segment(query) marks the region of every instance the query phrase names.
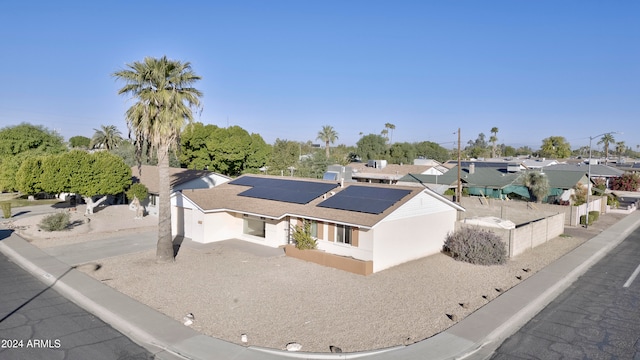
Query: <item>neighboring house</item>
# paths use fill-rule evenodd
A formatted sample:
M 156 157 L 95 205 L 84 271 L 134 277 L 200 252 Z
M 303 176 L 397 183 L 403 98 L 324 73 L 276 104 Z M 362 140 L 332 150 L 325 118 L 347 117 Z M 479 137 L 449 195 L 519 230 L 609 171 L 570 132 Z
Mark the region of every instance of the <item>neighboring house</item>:
M 524 172 L 509 172 L 506 167 L 476 167 L 474 163 L 470 163 L 468 168 L 461 168 L 460 177 L 463 188 L 471 195 L 502 199 L 519 197 L 525 199 L 530 199 L 529 190 L 522 183 Z M 573 188 L 579 184 L 586 185 L 588 181 L 586 172 L 559 170 L 548 170 L 551 168 L 544 168 L 544 172 L 547 176 L 550 188 L 546 202 L 569 201 L 570 196 L 573 192 Z M 418 185 L 431 188 L 440 194 L 449 189 L 457 188 L 458 175 L 457 166 L 448 172 L 440 176 L 410 174 L 399 180 L 398 184 L 411 185 Z
M 177 192 L 172 196 L 173 212 L 173 234 L 190 238 L 196 242 L 206 243 L 232 239 L 237 239 L 272 247 L 284 246 L 293 242 L 292 237 L 295 226 L 305 221 L 311 222 L 313 237 L 317 239 L 318 248 L 331 256 L 334 263 L 355 259 L 369 264 L 372 273 L 412 260 L 440 252 L 448 232 L 454 231 L 458 211 L 465 211 L 462 207 L 427 189 L 420 188 L 356 183 L 344 183 L 343 187 L 338 182 L 295 178 L 245 175 L 215 188 Z
M 552 159 L 538 158 L 535 158 L 531 159 L 525 159 L 520 162 L 525 168 L 532 169 L 538 169 L 544 168 L 550 166 L 559 164 L 560 163 L 556 160 Z
M 169 168 L 171 188 L 171 192 L 179 191 L 187 189 L 203 189 L 215 187 L 232 179 L 227 176 L 204 170 L 196 170 L 180 168 Z M 159 179 L 158 166 L 144 165 L 139 168 L 135 166 L 131 168 L 133 176 L 133 183 L 142 183 L 148 188 L 149 197 L 147 200 L 142 202 L 149 214 L 158 216 Z
M 427 165 L 389 164 L 384 160 L 371 160 L 366 163 L 351 163 L 346 167 L 351 168 L 351 178 L 358 182 L 393 184 L 406 175 L 410 173 L 440 175 L 448 170 L 440 165 L 434 159 Z
M 610 188 L 610 179 L 613 178 L 622 176 L 625 172 L 625 171 L 606 165 L 602 164 L 592 164 L 590 168 L 591 178 L 592 182 L 596 179 L 603 179 L 605 182 L 607 188 Z M 578 163 L 574 164 L 560 164 L 549 166 L 544 169 L 545 172 L 552 170 L 573 171 L 573 172 L 588 173 L 589 171 L 589 165 L 582 163 Z

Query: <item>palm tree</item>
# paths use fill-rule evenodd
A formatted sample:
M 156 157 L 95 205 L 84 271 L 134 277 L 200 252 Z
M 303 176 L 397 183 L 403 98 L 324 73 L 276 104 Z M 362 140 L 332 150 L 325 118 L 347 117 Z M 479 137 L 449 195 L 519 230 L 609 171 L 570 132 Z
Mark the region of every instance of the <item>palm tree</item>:
M 334 143 L 338 138 L 338 134 L 333 127 L 328 125 L 323 125 L 322 130 L 318 132 L 316 140 L 317 139 L 325 142 L 325 148 L 326 156 L 328 159 L 330 155 L 329 151 L 330 143 Z
M 174 260 L 174 252 L 171 231 L 170 185 L 169 170 L 169 150 L 176 147 L 181 129 L 193 120 L 192 109 L 200 107 L 201 92 L 191 86 L 202 78 L 193 72 L 190 63 L 171 60 L 164 56 L 160 58 L 147 57 L 141 62 L 135 62 L 126 65 L 126 69 L 113 73 L 114 77 L 127 83 L 117 93 L 129 95 L 138 100 L 126 112 L 126 119 L 130 134 L 134 135 L 137 154 L 139 155 L 146 146 L 149 153 L 156 152 L 158 161 L 159 183 L 159 219 L 156 258 L 157 262 L 170 262 Z
M 105 148 L 106 150 L 110 150 L 116 148 L 121 143 L 123 139 L 119 130 L 116 126 L 112 125 L 105 126 L 101 124 L 101 130 L 94 129 L 95 132 L 91 140 L 90 144 L 90 148 Z
M 549 189 L 549 184 L 547 176 L 540 172 L 535 171 L 531 171 L 524 174 L 523 185 L 527 187 L 529 191 L 533 198 L 535 198 L 536 202 L 541 203 L 544 198 L 548 195 Z
M 393 129 L 394 131 L 396 127 L 394 124 L 390 123 L 385 123 L 385 129 L 388 129 L 389 137 L 389 144 L 392 144 Z
M 624 141 L 621 141 L 616 143 L 616 152 L 618 156 L 618 163 L 622 162 L 621 161 L 622 154 L 626 151 L 626 145 Z
M 615 143 L 615 139 L 611 133 L 607 133 L 603 135 L 601 139 L 597 144 L 604 144 L 605 160 L 605 165 L 607 162 L 608 156 L 609 146 L 611 143 Z
M 496 143 L 498 139 L 497 136 L 497 134 L 499 130 L 497 127 L 492 127 L 490 132 L 493 134 L 490 138 L 489 140 L 492 144 L 492 158 L 495 158 L 496 156 Z

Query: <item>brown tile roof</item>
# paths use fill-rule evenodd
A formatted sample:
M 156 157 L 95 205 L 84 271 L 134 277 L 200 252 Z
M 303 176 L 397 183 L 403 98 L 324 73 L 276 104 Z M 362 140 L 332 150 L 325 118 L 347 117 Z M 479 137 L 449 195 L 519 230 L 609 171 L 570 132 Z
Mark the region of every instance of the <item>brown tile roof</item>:
M 145 165 L 141 165 L 140 172 L 137 166 L 132 167 L 133 181 L 135 183 L 139 182 L 143 184 L 147 187 L 150 194 L 159 194 L 159 174 L 157 166 Z M 204 170 L 197 170 L 181 168 L 175 168 L 171 167 L 169 170 L 171 185 L 172 188 L 179 185 L 195 179 L 201 178 L 213 174 L 213 172 Z
M 233 212 L 246 213 L 272 218 L 279 219 L 287 215 L 298 216 L 332 222 L 348 224 L 363 227 L 371 227 L 380 221 L 423 190 L 415 187 L 390 186 L 395 189 L 405 189 L 411 192 L 380 214 L 373 214 L 320 207 L 315 206 L 324 200 L 322 196 L 317 198 L 306 204 L 299 204 L 241 196 L 237 195 L 251 187 L 225 183 L 213 188 L 207 189 L 184 190 L 182 193 L 205 212 L 212 212 L 228 210 Z M 345 183 L 345 188 L 352 185 L 390 188 L 388 185 L 357 183 Z M 331 181 L 283 177 L 277 178 L 328 183 L 336 183 Z M 336 193 L 343 189 L 338 187 L 332 191 Z M 272 176 L 267 177 L 276 178 Z

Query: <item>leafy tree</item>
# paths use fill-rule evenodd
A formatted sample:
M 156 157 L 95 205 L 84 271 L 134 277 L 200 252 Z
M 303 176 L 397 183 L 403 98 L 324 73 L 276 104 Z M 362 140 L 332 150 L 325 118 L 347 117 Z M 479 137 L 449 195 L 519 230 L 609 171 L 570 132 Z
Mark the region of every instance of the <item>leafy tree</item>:
M 141 62 L 135 62 L 127 65 L 127 69 L 116 72 L 112 75 L 127 84 L 118 92 L 135 97 L 139 100 L 126 111 L 128 129 L 134 134 L 136 147 L 140 153 L 145 142 L 149 144 L 148 151 L 157 153 L 159 176 L 159 220 L 156 258 L 158 262 L 169 262 L 174 260 L 174 254 L 171 230 L 171 215 L 169 165 L 169 149 L 175 147 L 181 131 L 187 123 L 192 121 L 192 108 L 200 106 L 201 91 L 191 87 L 201 78 L 193 72 L 190 63 L 170 60 L 165 56 L 160 59 L 148 57 Z
M 270 154 L 270 148 L 258 134 L 250 134 L 239 126 L 234 126 L 227 128 L 220 128 L 214 125 L 204 125 L 200 123 L 193 123 L 184 130 L 181 137 L 181 147 L 180 162 L 188 168 L 197 169 L 207 169 L 228 175 L 235 176 L 247 172 L 256 173 L 260 167 L 264 166 Z
M 74 136 L 69 139 L 69 144 L 71 148 L 77 148 L 88 149 L 90 145 L 91 141 L 92 140 L 88 138 L 83 136 Z
M 333 148 L 333 152 L 328 161 L 332 164 L 347 165 L 351 162 L 356 160 L 357 154 L 356 156 L 357 149 L 353 146 L 348 146 L 341 144 Z
M 103 148 L 109 150 L 116 148 L 122 142 L 122 138 L 121 133 L 116 126 L 112 125 L 105 126 L 103 124 L 100 129 L 94 129 L 95 132 L 91 140 L 90 147 L 95 149 L 96 148 Z
M 531 155 L 533 154 L 533 150 L 528 146 L 521 146 L 523 147 L 519 147 L 516 151 L 516 155 Z
M 131 170 L 121 158 L 108 152 L 97 152 L 91 154 L 77 149 L 70 152 L 56 155 L 49 155 L 43 158 L 41 163 L 32 163 L 29 172 L 33 173 L 38 171 L 35 167 L 40 166 L 40 182 L 42 190 L 49 193 L 60 193 L 65 192 L 78 194 L 84 199 L 87 205 L 86 214 L 92 214 L 94 208 L 107 199 L 107 195 L 116 195 L 122 193 L 131 183 Z M 98 201 L 93 200 L 94 196 L 102 196 Z
M 468 141 L 468 146 L 464 149 L 468 157 L 475 158 L 480 158 L 488 156 L 489 154 L 488 146 L 485 138 L 486 138 L 484 133 L 480 133 L 475 141 Z
M 497 134 L 499 130 L 497 127 L 492 127 L 491 131 L 492 135 L 489 140 L 492 144 L 492 158 L 495 158 L 497 155 L 496 149 L 497 151 L 496 143 L 498 139 L 497 136 Z
M 440 162 L 445 162 L 451 158 L 449 151 L 440 145 L 436 143 L 428 141 L 422 141 L 424 142 L 414 143 L 415 148 L 417 157 L 423 157 L 429 159 L 433 159 Z
M 547 176 L 540 172 L 535 171 L 525 172 L 523 180 L 523 185 L 527 187 L 531 195 L 531 199 L 537 201 L 535 202 L 541 203 L 544 198 L 548 196 L 549 190 L 550 189 L 548 180 Z
M 325 142 L 325 147 L 326 157 L 329 158 L 330 154 L 329 148 L 330 144 L 334 143 L 338 138 L 338 134 L 333 127 L 328 125 L 323 125 L 322 130 L 318 132 L 316 140 L 317 139 Z
M 362 137 L 357 143 L 357 154 L 361 159 L 363 161 L 379 159 L 385 159 L 387 150 L 386 145 L 386 140 L 383 136 L 374 134 L 370 134 Z
M 601 138 L 599 142 L 598 140 L 598 145 L 602 144 L 604 145 L 604 149 L 605 163 L 605 165 L 607 161 L 609 156 L 609 148 L 610 144 L 614 144 L 615 140 L 613 134 L 609 133 L 605 133 Z
M 500 147 L 500 152 L 503 156 L 508 157 L 513 157 L 517 155 L 518 155 L 518 153 L 516 149 L 514 147 L 505 145 L 506 144 L 502 144 Z
M 277 138 L 272 148 L 271 157 L 267 164 L 270 173 L 279 175 L 287 173 L 289 167 L 298 165 L 300 146 L 298 142 L 280 139 Z
M 15 126 L 10 126 L 0 129 L 0 157 L 11 156 L 30 150 L 37 150 L 42 153 L 59 153 L 66 150 L 62 137 L 54 131 L 49 130 L 42 126 L 33 125 L 25 123 Z
M 543 140 L 543 143 L 539 153 L 541 157 L 559 159 L 566 158 L 571 156 L 571 148 L 569 144 L 564 137 L 558 136 L 551 136 Z
M 19 169 L 16 174 L 16 187 L 22 194 L 33 195 L 43 191 L 41 176 L 42 174 L 42 164 L 43 158 L 34 156 L 25 159 L 21 164 Z
M 638 191 L 640 184 L 640 175 L 636 173 L 626 173 L 621 176 L 611 179 L 611 190 L 628 191 Z
M 327 169 L 327 167 L 333 163 L 330 159 L 326 158 L 324 151 L 315 151 L 310 157 L 306 157 L 301 161 L 297 171 L 298 176 L 302 177 L 315 178 L 322 178 Z
M 389 159 L 391 163 L 400 164 L 412 164 L 414 159 L 416 158 L 416 152 L 415 148 L 412 144 L 405 142 L 400 143 L 396 143 L 392 144 L 389 150 Z

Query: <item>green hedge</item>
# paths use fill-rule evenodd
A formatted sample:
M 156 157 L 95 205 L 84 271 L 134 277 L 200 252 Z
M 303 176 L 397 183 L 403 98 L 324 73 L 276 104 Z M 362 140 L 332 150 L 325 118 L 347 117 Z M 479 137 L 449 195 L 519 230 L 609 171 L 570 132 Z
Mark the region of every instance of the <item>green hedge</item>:
M 599 219 L 599 215 L 600 215 L 599 211 L 590 211 L 588 214 L 588 225 L 592 225 L 593 223 Z M 585 215 L 581 215 L 583 216 L 580 216 L 580 223 L 581 225 L 585 225 Z
M 4 218 L 7 219 L 11 217 L 11 202 L 7 201 L 5 202 L 0 203 L 0 205 L 2 209 L 3 215 Z

